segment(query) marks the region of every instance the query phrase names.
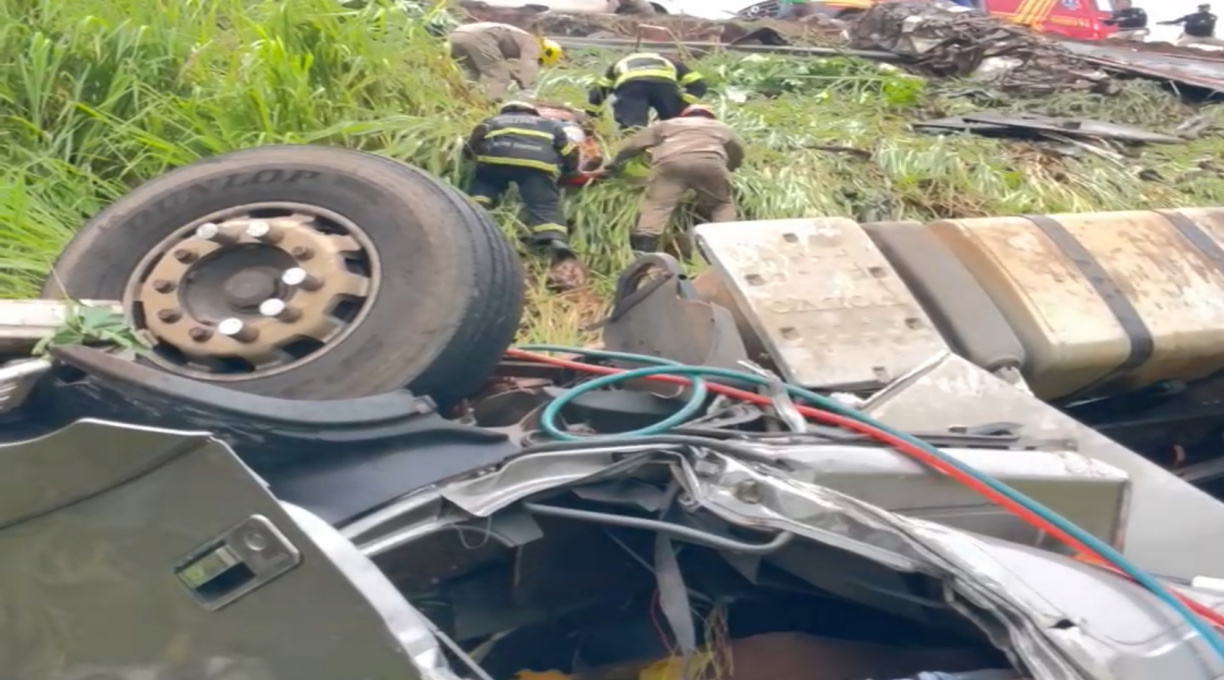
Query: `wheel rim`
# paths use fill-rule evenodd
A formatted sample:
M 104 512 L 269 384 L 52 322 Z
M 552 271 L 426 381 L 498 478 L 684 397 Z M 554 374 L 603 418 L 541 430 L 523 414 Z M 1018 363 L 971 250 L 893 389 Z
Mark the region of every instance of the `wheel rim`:
M 123 301 L 131 323 L 153 348 L 149 360 L 174 373 L 214 380 L 238 381 L 266 377 L 300 367 L 323 356 L 361 324 L 378 292 L 380 277 L 377 252 L 366 233 L 350 220 L 324 208 L 294 203 L 263 203 L 241 206 L 211 214 L 182 227 L 151 249 L 128 279 Z

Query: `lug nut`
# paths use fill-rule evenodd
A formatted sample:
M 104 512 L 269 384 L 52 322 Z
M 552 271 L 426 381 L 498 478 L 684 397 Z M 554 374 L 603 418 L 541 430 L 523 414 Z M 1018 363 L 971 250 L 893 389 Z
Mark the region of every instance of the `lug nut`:
M 160 280 L 155 280 L 152 284 L 152 288 L 159 293 L 170 293 L 176 288 L 176 284 L 173 281 L 162 279 Z
M 297 246 L 291 249 L 292 256 L 298 260 L 305 261 L 311 259 L 315 253 L 311 248 L 304 246 Z
M 231 243 L 235 240 L 233 236 L 225 231 L 219 225 L 210 222 L 200 225 L 195 232 L 195 237 L 220 243 Z
M 290 307 L 282 300 L 278 298 L 271 298 L 262 302 L 259 307 L 260 313 L 266 317 L 276 318 L 283 321 L 290 322 L 300 318 L 300 311 Z
M 198 256 L 195 252 L 187 249 L 178 249 L 173 252 L 175 259 L 184 264 L 190 263 L 196 260 Z
M 181 319 L 182 315 L 179 310 L 171 309 L 164 309 L 157 312 L 157 318 L 162 321 L 168 323 L 174 323 Z
M 245 231 L 247 236 L 268 243 L 275 243 L 281 240 L 282 234 L 280 230 L 264 220 L 255 220 L 250 222 Z
M 281 278 L 282 283 L 288 286 L 301 288 L 308 291 L 315 290 L 322 286 L 322 280 L 310 274 L 301 268 L 292 268 L 285 271 Z
M 203 342 L 208 340 L 213 336 L 213 331 L 205 327 L 199 326 L 189 329 L 189 337 L 196 342 Z
M 231 317 L 223 320 L 217 326 L 218 332 L 225 336 L 232 338 L 240 342 L 250 342 L 258 337 L 258 330 L 247 325 L 240 319 Z

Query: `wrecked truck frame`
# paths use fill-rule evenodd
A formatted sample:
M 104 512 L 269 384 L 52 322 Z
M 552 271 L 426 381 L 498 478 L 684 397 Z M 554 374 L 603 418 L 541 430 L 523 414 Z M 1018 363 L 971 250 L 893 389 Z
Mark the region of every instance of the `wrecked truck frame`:
M 1112 275 L 1086 272 L 1103 222 L 1114 236 L 1097 264 L 1146 263 L 1152 238 L 1192 262 L 1207 256 L 1213 210 L 864 225 L 838 218 L 706 225 L 696 231 L 713 276 L 689 281 L 676 261 L 660 254 L 641 259 L 624 274 L 602 334 L 608 353 L 570 348 L 585 361 L 551 357 L 509 346 L 523 285 L 513 251 L 489 219 L 431 177 L 383 159 L 336 150 L 279 147 L 231 154 L 154 180 L 87 227 L 61 258 L 48 294 L 115 304 L 150 344 L 183 346 L 155 361 L 79 345 L 2 366 L 0 540 L 14 567 L 0 583 L 9 635 L 0 654 L 18 680 L 154 677 L 275 678 L 430 676 L 501 680 L 560 669 L 583 680 L 642 680 L 677 676 L 656 668 L 679 656 L 681 672 L 729 656 L 718 678 L 753 680 L 768 659 L 789 659 L 794 680 L 860 680 L 991 669 L 1034 680 L 1221 676 L 1216 636 L 1166 592 L 1170 587 L 1215 621 L 1224 506 L 1156 463 L 1167 439 L 1141 426 L 1156 387 L 1156 410 L 1177 408 L 1165 383 L 1180 376 L 1191 396 L 1212 385 L 1195 375 L 1223 360 L 1212 343 L 1175 343 L 1180 352 L 1147 352 L 1187 336 L 1177 299 L 1131 300 L 1151 338 L 1119 334 L 1101 289 Z M 1006 485 L 1060 515 L 1080 534 L 1164 580 L 1144 587 L 1069 557 L 1046 525 L 1014 514 L 953 475 L 934 475 L 896 443 L 819 417 L 846 411 L 837 400 L 952 462 Z M 259 365 L 210 364 L 209 348 L 267 358 L 253 340 L 327 309 L 302 275 L 332 277 L 340 261 L 285 245 L 305 237 L 352 254 L 372 282 L 355 296 L 371 313 L 337 319 L 355 332 L 324 339 L 322 351 L 281 357 L 273 382 Z M 719 396 L 698 403 L 699 386 L 594 390 L 586 376 L 668 361 L 739 372 L 708 387 Z M 238 260 L 212 306 L 188 305 L 172 294 L 195 283 L 202 252 L 259 251 L 296 266 L 291 282 Z M 193 200 L 143 234 L 142 245 L 185 266 L 175 280 L 140 278 L 145 255 L 122 239 L 97 237 L 168 193 Z M 1093 349 L 1041 315 L 1067 299 L 1023 267 L 1060 265 L 1060 280 L 1084 286 L 1074 327 L 1095 321 L 1108 342 Z M 413 240 L 456 262 L 401 281 L 380 281 L 381 252 Z M 453 304 L 414 308 L 384 304 L 383 284 L 447 290 Z M 378 232 L 356 219 L 341 238 L 305 205 L 331 204 L 395 228 Z M 181 191 L 182 186 L 240 185 L 254 167 L 290 182 L 230 196 Z M 1203 297 L 1223 284 L 1205 266 L 1189 272 L 1139 268 L 1154 284 L 1170 273 Z M 432 354 L 417 362 L 381 360 L 370 329 Z M 991 297 L 1016 280 L 1047 303 L 1001 309 Z M 1032 255 L 1001 271 L 980 271 L 996 243 Z M 151 308 L 163 323 L 237 332 L 171 338 L 146 321 Z M 421 199 L 399 211 L 369 213 L 353 193 L 392 205 L 409 192 Z M 64 320 L 62 308 L 43 325 L 19 323 L 16 341 L 31 342 Z M 270 316 L 252 305 L 251 285 L 282 303 Z M 685 409 L 694 416 L 664 433 L 656 424 Z M 442 331 L 412 335 L 414 319 Z M 286 217 L 268 199 L 298 203 Z M 1093 416 L 1102 403 L 1121 418 Z M 58 302 L 25 303 L 45 312 Z
M 164 398 L 190 383 L 87 348 L 59 351 L 57 390 L 77 390 L 129 422 L 178 422 L 179 430 L 84 418 L 36 436 L 0 445 L 0 477 L 5 485 L 0 550 L 11 557 L 1 585 L 7 626 L 0 653 L 15 678 L 264 678 L 391 677 L 406 673 L 427 678 L 488 677 L 451 639 L 475 634 L 466 628 L 499 625 L 493 611 L 450 617 L 447 633 L 427 615 L 430 601 L 404 593 L 404 574 L 431 541 L 449 535 L 471 550 L 485 544 L 520 555 L 554 527 L 541 522 L 561 520 L 608 532 L 657 589 L 662 611 L 683 653 L 698 653 L 682 615 L 708 583 L 693 572 L 692 550 L 703 550 L 698 563 L 719 560 L 746 583 L 763 586 L 786 575 L 813 588 L 921 623 L 976 627 L 1026 679 L 1216 678 L 1224 669 L 1202 641 L 1145 590 L 1104 570 L 1037 548 L 1044 540 L 977 519 L 985 534 L 964 532 L 939 514 L 943 504 L 892 512 L 860 498 L 864 478 L 851 462 L 866 456 L 868 470 L 896 457 L 884 449 L 834 443 L 796 433 L 778 440 L 753 442 L 694 437 L 684 443 L 592 440 L 518 447 L 477 428 L 445 423 L 425 402 L 402 394 L 320 405 L 335 413 L 367 413 L 361 436 L 318 419 L 314 435 L 327 444 L 312 453 L 293 445 L 308 438 L 260 420 L 280 406 L 283 419 L 309 423 L 312 406 L 211 388 L 190 398 Z M 395 498 L 338 522 L 329 497 L 355 493 L 353 469 L 372 464 L 386 478 L 397 458 L 416 469 Z M 330 459 L 307 487 L 284 483 L 296 475 L 283 457 L 295 449 L 297 457 Z M 412 447 L 378 447 L 406 439 L 378 400 L 397 405 L 399 420 L 433 432 Z M 1224 595 L 1171 582 L 1170 586 L 1222 612 Z M 452 455 L 467 448 L 466 470 L 438 470 L 430 449 Z M 1050 458 L 1059 467 L 1092 464 L 1065 451 Z M 1121 472 L 1096 463 L 1094 476 L 1126 482 Z M 949 450 L 989 467 L 990 452 Z M 1030 485 L 1059 484 L 1027 468 Z M 23 409 L 46 404 L 38 389 Z M 295 488 L 296 504 L 273 493 Z M 634 548 L 653 545 L 653 560 Z

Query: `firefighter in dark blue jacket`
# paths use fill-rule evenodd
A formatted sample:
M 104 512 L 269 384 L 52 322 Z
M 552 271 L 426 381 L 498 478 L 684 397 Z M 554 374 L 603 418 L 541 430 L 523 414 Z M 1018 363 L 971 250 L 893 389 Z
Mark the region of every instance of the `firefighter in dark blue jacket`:
M 542 117 L 537 109 L 529 103 L 515 101 L 502 104 L 499 114 L 484 120 L 470 134 L 464 153 L 476 163 L 474 177 L 468 192 L 478 203 L 489 209 L 494 208 L 512 183 L 516 185 L 523 205 L 521 218 L 530 231 L 529 241 L 533 246 L 550 249 L 557 259 L 574 256 L 568 245 L 568 232 L 561 204 L 561 192 L 557 182 L 560 177 L 573 174 L 579 169 L 579 151 L 559 121 Z
M 692 70 L 680 61 L 659 54 L 642 52 L 631 55 L 613 64 L 589 92 L 586 113 L 597 116 L 609 94 L 615 95 L 613 110 L 615 120 L 622 129 L 648 126 L 650 109 L 655 111 L 660 121 L 675 118 L 690 104 L 697 102 L 707 91 L 707 86 L 701 74 Z

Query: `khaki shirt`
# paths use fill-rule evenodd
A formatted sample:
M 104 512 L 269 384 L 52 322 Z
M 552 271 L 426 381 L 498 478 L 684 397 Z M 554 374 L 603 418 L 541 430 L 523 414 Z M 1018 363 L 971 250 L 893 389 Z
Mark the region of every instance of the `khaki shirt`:
M 743 162 L 744 151 L 742 142 L 731 128 L 721 121 L 702 117 L 680 117 L 656 123 L 638 132 L 625 142 L 618 156 L 623 158 L 646 149 L 653 149 L 652 165 L 661 165 L 676 161 L 685 161 L 706 157 L 721 160 L 731 170 L 737 169 Z
M 529 90 L 535 86 L 539 73 L 540 44 L 538 39 L 529 32 L 511 25 L 493 22 L 478 22 L 463 25 L 453 31 L 452 34 L 471 34 L 478 35 L 491 42 L 509 64 L 512 76 L 522 89 Z

